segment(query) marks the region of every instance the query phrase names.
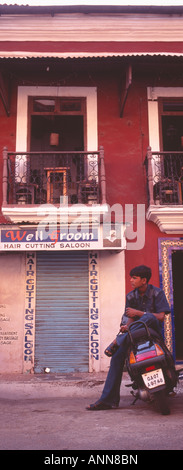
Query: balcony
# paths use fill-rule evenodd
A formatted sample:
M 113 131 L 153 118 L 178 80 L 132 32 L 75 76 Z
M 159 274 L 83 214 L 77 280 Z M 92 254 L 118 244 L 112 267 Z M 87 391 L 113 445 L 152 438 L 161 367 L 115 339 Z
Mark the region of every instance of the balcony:
M 5 148 L 3 152 L 3 200 L 2 211 L 4 216 L 12 222 L 37 222 L 39 218 L 38 215 L 38 207 L 48 204 L 60 210 L 60 202 L 67 205 L 68 211 L 72 211 L 72 207 L 79 204 L 81 212 L 87 207 L 87 211 L 91 212 L 97 210 L 102 212 L 106 203 L 106 190 L 104 160 L 104 152 L 102 146 L 99 151 L 91 152 L 10 152 Z
M 157 224 L 162 232 L 168 233 L 183 234 L 183 152 L 152 152 L 150 148 L 148 148 L 147 156 L 145 162 L 147 178 L 147 182 L 148 202 L 149 206 L 147 212 L 147 219 Z

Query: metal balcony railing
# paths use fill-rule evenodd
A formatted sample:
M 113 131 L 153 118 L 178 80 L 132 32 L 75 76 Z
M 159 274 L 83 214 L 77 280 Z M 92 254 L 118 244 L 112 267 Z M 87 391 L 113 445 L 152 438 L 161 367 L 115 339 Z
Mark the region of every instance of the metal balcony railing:
M 148 201 L 150 205 L 158 204 L 163 205 L 183 205 L 183 152 L 152 152 L 150 147 L 148 148 L 147 155 L 145 162 L 147 178 Z
M 60 203 L 60 196 L 67 196 L 67 200 L 68 204 L 104 204 L 106 201 L 106 189 L 105 178 L 104 155 L 103 146 L 99 151 L 93 152 L 10 152 L 4 147 L 3 154 L 4 163 L 3 168 L 3 205 L 12 205 L 21 204 L 32 205 L 49 203 L 56 205 Z

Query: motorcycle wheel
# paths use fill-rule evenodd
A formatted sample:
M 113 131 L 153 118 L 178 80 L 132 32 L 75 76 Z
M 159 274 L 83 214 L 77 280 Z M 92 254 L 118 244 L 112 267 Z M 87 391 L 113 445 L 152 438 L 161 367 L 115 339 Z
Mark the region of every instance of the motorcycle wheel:
M 168 398 L 165 390 L 160 390 L 162 391 L 156 392 L 156 400 L 158 404 L 160 411 L 162 415 L 169 415 L 170 413 L 170 408 L 168 402 Z

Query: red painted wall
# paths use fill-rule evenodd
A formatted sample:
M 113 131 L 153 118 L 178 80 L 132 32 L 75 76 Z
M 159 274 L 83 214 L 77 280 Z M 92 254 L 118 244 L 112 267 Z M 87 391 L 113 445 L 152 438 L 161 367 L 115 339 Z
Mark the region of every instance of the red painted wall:
M 123 93 L 125 85 L 125 64 L 118 61 L 79 62 L 73 60 L 62 62 L 62 67 L 56 70 L 52 66 L 48 75 L 46 71 L 46 66 L 39 65 L 40 69 L 38 77 L 38 67 L 27 70 L 26 65 L 19 72 L 19 78 L 11 81 L 10 117 L 7 117 L 1 101 L 0 104 L 0 147 L 1 151 L 0 164 L 0 193 L 2 186 L 2 150 L 5 145 L 11 151 L 15 150 L 16 130 L 16 114 L 17 84 L 45 85 L 76 86 L 96 86 L 98 95 L 98 134 L 99 146 L 104 145 L 107 189 L 107 200 L 110 205 L 117 203 L 121 204 L 124 210 L 126 204 L 133 204 L 136 209 L 136 204 L 143 204 L 147 207 L 146 178 L 145 174 L 144 161 L 148 144 L 147 86 L 153 85 L 157 79 L 157 72 L 161 65 L 148 67 L 147 63 L 133 65 L 133 78 L 125 106 L 124 115 L 120 119 L 120 99 Z M 167 236 L 160 232 L 156 225 L 146 221 L 145 226 L 145 244 L 142 250 L 126 250 L 126 291 L 132 290 L 129 281 L 129 270 L 137 264 L 145 264 L 151 266 L 153 274 L 152 279 L 153 284 L 159 285 L 158 252 L 158 238 Z M 164 86 L 169 83 L 169 76 L 166 72 L 162 77 L 162 66 L 158 86 Z M 170 86 L 174 86 L 172 78 Z
M 133 204 L 135 209 L 137 204 L 145 204 L 146 209 L 148 207 L 144 161 L 149 143 L 147 102 L 147 86 L 151 86 L 158 69 L 155 67 L 153 76 L 152 69 L 143 74 L 136 68 L 125 106 L 123 117 L 119 118 L 119 82 L 112 74 L 104 81 L 102 90 L 98 89 L 99 129 L 99 144 L 104 146 L 105 152 L 105 157 L 108 203 L 111 205 L 117 202 L 122 204 L 124 210 L 125 204 Z M 151 282 L 159 287 L 159 271 L 158 248 L 158 241 L 159 237 L 169 237 L 164 233 L 162 233 L 154 223 L 145 220 L 145 243 L 143 249 L 137 250 L 127 250 L 125 254 L 126 272 L 126 291 L 131 290 L 130 278 L 129 273 L 132 267 L 142 264 L 150 266 L 152 270 L 152 275 Z M 169 74 L 165 72 L 161 82 L 159 78 L 159 86 L 166 86 L 168 83 Z M 173 86 L 173 78 L 170 85 Z
M 3 165 L 3 148 L 6 146 L 10 151 L 15 151 L 16 133 L 16 98 L 17 92 L 16 88 L 12 88 L 10 99 L 10 116 L 8 117 L 5 110 L 2 100 L 0 100 L 0 208 L 2 204 L 2 185 Z M 2 215 L 0 211 L 0 223 L 7 223 L 7 221 Z

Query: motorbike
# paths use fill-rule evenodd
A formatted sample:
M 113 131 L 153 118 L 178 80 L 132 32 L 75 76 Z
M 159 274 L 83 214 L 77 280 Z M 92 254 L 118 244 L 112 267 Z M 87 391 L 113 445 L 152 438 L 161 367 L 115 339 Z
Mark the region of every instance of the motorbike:
M 139 399 L 151 402 L 156 400 L 160 412 L 164 415 L 170 414 L 169 396 L 173 391 L 179 380 L 179 371 L 176 371 L 173 358 L 170 352 L 167 348 L 163 340 L 157 332 L 148 326 L 141 320 L 135 322 L 139 324 L 139 328 L 133 331 L 131 329 L 132 325 L 128 329 L 128 338 L 129 346 L 126 361 L 126 369 L 133 383 L 126 385 L 132 387 L 132 391 L 131 392 L 135 399 L 133 405 Z

